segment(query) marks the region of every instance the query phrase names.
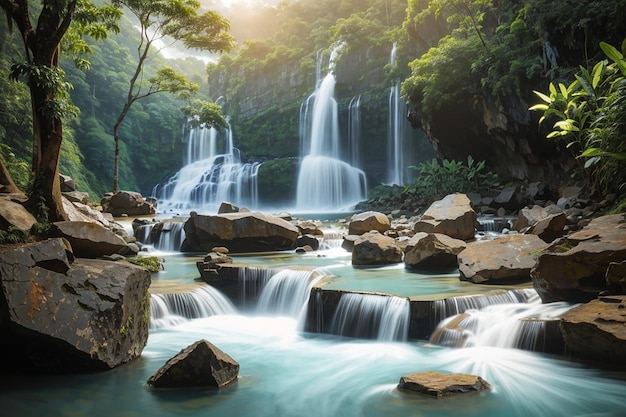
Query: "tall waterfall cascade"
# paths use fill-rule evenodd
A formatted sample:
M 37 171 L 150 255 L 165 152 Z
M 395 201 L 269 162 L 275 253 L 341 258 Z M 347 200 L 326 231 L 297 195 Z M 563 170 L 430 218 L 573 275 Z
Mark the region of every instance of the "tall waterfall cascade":
M 239 150 L 234 145 L 232 131 L 230 127 L 221 132 L 214 128 L 197 127 L 190 130 L 188 138 L 188 143 L 184 166 L 175 174 L 164 182 L 156 185 L 153 190 L 153 194 L 159 201 L 159 207 L 161 211 L 185 209 L 193 209 L 207 211 L 216 211 L 222 201 L 228 201 L 237 205 L 255 209 L 258 205 L 257 176 L 260 162 L 242 163 Z
M 412 148 L 410 138 L 408 137 L 411 130 L 407 117 L 407 108 L 406 103 L 401 97 L 400 91 L 401 83 L 399 77 L 390 89 L 389 102 L 388 129 L 388 149 L 387 160 L 388 184 L 404 185 L 409 182 L 407 167 L 413 164 L 412 156 Z M 389 64 L 392 66 L 396 65 L 396 61 L 397 43 L 394 42 L 390 56 Z
M 316 83 L 316 89 L 302 104 L 300 114 L 301 155 L 302 159 L 298 176 L 296 210 L 313 211 L 346 210 L 367 198 L 367 187 L 365 173 L 342 158 L 342 145 L 340 136 L 338 104 L 334 97 L 336 79 L 334 74 L 335 60 L 341 48 L 335 48 L 330 57 L 328 72 L 324 78 Z

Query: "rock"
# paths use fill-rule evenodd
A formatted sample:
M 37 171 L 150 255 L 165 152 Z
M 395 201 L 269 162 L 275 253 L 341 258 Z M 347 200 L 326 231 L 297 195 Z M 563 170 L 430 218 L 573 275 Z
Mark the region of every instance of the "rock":
M 557 240 L 539 253 L 536 265 L 531 271 L 534 286 L 544 303 L 556 301 L 585 302 L 596 298 L 599 293 L 607 289 L 606 278 L 606 270 L 612 262 L 622 262 L 626 257 L 626 214 L 617 214 L 600 217 L 593 220 L 584 229 Z
M 236 213 L 240 211 L 239 207 L 229 202 L 223 202 L 221 203 L 217 213 L 220 214 L 232 213 Z
M 383 233 L 391 228 L 391 223 L 388 217 L 384 213 L 370 211 L 354 214 L 351 218 L 349 224 L 349 229 L 348 234 L 353 235 L 360 235 L 374 230 Z
M 144 200 L 140 193 L 128 191 L 120 191 L 110 196 L 106 196 L 100 201 L 104 212 L 108 212 L 117 217 L 123 217 L 123 215 L 154 215 L 156 212 L 156 207 Z
M 68 240 L 72 247 L 74 253 L 77 257 L 90 258 L 94 258 L 118 253 L 125 254 L 129 252 L 128 245 L 125 240 L 108 229 L 96 223 L 84 222 L 63 221 L 54 223 L 51 232 L 51 237 L 62 237 Z
M 428 269 L 445 270 L 456 269 L 457 265 L 457 255 L 466 248 L 466 243 L 461 240 L 452 238 L 444 234 L 419 232 L 414 235 L 408 242 L 404 250 L 404 262 L 407 267 L 413 269 Z
M 73 202 L 65 198 L 62 199 L 64 209 L 68 217 L 69 221 L 86 222 L 97 223 L 107 228 L 111 228 L 112 226 L 111 222 L 100 212 L 84 204 Z
M 536 234 L 545 241 L 549 243 L 562 236 L 563 234 L 566 221 L 566 215 L 559 207 L 555 205 L 545 208 L 536 205 L 529 209 L 527 208 L 520 210 L 518 217 L 512 229 L 522 232 Z
M 216 247 L 215 247 L 210 251 L 220 254 L 227 255 L 229 252 L 228 248 L 220 246 Z
M 89 194 L 85 192 L 75 191 L 70 191 L 68 192 L 63 192 L 62 195 L 70 201 L 74 203 L 88 204 L 90 200 L 89 195 Z
M 323 231 L 319 227 L 321 226 L 321 222 L 315 222 L 306 220 L 308 221 L 297 221 L 296 226 L 302 235 L 306 235 L 323 236 Z
M 350 252 L 353 250 L 355 241 L 359 238 L 359 235 L 344 235 L 343 238 L 341 247 L 347 251 Z
M 401 377 L 398 385 L 398 389 L 426 394 L 434 397 L 439 398 L 453 394 L 483 391 L 491 388 L 490 384 L 478 376 L 467 374 L 453 373 L 455 374 L 448 374 L 431 371 L 415 373 Z
M 587 361 L 597 362 L 613 370 L 619 369 L 626 370 L 626 315 L 626 296 L 621 295 L 600 298 L 574 308 L 565 313 L 561 318 L 560 326 L 568 349 L 574 356 Z
M 352 252 L 352 264 L 361 266 L 370 265 L 377 265 L 390 264 L 402 262 L 402 251 L 393 238 L 388 237 L 381 234 L 377 231 L 372 231 L 362 235 L 356 239 Z
M 508 210 L 514 210 L 518 209 L 523 206 L 523 196 L 518 187 L 505 187 L 491 203 L 497 207 L 503 207 Z
M 314 250 L 311 246 L 307 245 L 303 245 L 305 246 L 298 246 L 295 250 L 296 253 L 305 253 L 314 251 Z
M 152 387 L 157 388 L 222 387 L 236 380 L 239 372 L 239 365 L 234 359 L 206 340 L 202 339 L 192 344 L 170 359 L 153 375 L 147 380 L 147 384 Z
M 129 361 L 139 356 L 147 342 L 150 308 L 148 288 L 150 284 L 150 273 L 143 268 L 126 263 L 119 263 L 101 260 L 79 259 L 74 261 L 68 241 L 57 238 L 19 247 L 0 254 L 0 336 L 3 342 L 0 347 L 3 357 L 12 359 L 6 366 L 13 366 L 21 371 L 31 368 L 53 372 L 90 371 L 108 369 Z
M 11 226 L 28 232 L 37 221 L 34 216 L 27 211 L 24 206 L 20 204 L 5 198 L 0 198 L 0 228 L 6 230 Z
M 608 267 L 606 273 L 606 284 L 608 289 L 611 294 L 626 294 L 626 260 L 621 262 L 611 262 Z
M 458 193 L 448 195 L 441 200 L 434 202 L 426 211 L 414 227 L 414 232 L 439 233 L 444 234 L 456 239 L 467 240 L 473 239 L 475 235 L 475 229 L 477 218 L 476 214 L 472 208 L 470 200 L 463 194 Z
M 293 249 L 299 234 L 298 229 L 290 223 L 277 217 L 256 212 L 241 212 L 235 213 L 212 215 L 199 215 L 191 212 L 191 216 L 186 222 L 184 228 L 186 235 L 186 239 L 182 249 L 188 251 L 207 252 L 216 246 L 223 246 L 228 248 L 230 252 L 254 252 L 284 250 Z
M 308 246 L 314 251 L 319 249 L 320 243 L 319 239 L 313 235 L 307 234 L 304 235 L 299 237 L 298 238 L 295 245 L 297 247 L 301 247 Z
M 470 242 L 465 250 L 458 255 L 458 263 L 461 280 L 471 281 L 475 283 L 498 283 L 527 282 L 531 280 L 530 274 L 531 268 L 535 265 L 537 253 L 549 245 L 535 235 L 510 234 L 500 236 L 492 240 Z
M 76 191 L 76 186 L 74 180 L 69 176 L 61 174 L 62 175 L 59 175 L 60 182 L 61 192 L 71 192 Z

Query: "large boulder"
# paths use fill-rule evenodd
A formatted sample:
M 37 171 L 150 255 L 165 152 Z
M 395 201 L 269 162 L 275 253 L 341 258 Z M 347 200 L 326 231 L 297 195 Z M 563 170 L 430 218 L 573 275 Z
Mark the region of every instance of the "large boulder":
M 136 215 L 154 215 L 156 212 L 156 207 L 152 204 L 144 199 L 140 193 L 128 191 L 120 191 L 114 194 L 104 197 L 101 201 L 103 211 L 111 214 L 116 217 L 127 215 L 131 216 Z
M 37 222 L 33 215 L 26 210 L 23 205 L 6 198 L 0 198 L 0 228 L 5 230 L 12 226 L 22 230 L 27 231 Z
M 5 365 L 21 370 L 32 368 L 49 371 L 90 371 L 108 369 L 129 361 L 139 356 L 147 342 L 149 322 L 149 296 L 150 274 L 146 269 L 126 263 L 84 259 L 74 260 L 70 246 L 66 240 L 57 238 L 19 247 L 0 254 L 0 337 L 2 341 L 0 349 Z
M 359 266 L 392 264 L 402 262 L 402 251 L 393 238 L 383 235 L 376 231 L 371 231 L 360 236 L 355 240 L 352 252 L 352 264 Z
M 448 195 L 441 200 L 435 201 L 426 211 L 414 227 L 414 232 L 439 233 L 447 235 L 456 239 L 465 240 L 470 240 L 474 238 L 477 218 L 476 212 L 472 209 L 470 199 L 464 194 L 456 193 Z
M 85 204 L 71 201 L 64 196 L 62 200 L 63 207 L 68 217 L 68 221 L 98 223 L 107 228 L 111 228 L 111 222 L 99 211 L 92 208 Z
M 513 234 L 511 235 L 502 235 L 492 240 L 470 242 L 465 250 L 458 255 L 458 265 L 461 279 L 478 283 L 499 283 L 526 282 L 531 280 L 530 274 L 531 268 L 535 265 L 537 253 L 549 245 L 535 235 L 527 235 Z
M 438 398 L 455 394 L 481 391 L 486 390 L 491 388 L 490 384 L 480 377 L 471 374 L 451 373 L 450 374 L 431 371 L 416 373 L 406 375 L 401 377 L 398 385 L 398 389 L 408 391 L 412 391 L 432 396 Z
M 606 278 L 607 269 L 612 262 L 620 262 L 626 259 L 626 215 L 621 214 L 600 217 L 593 220 L 581 230 L 555 241 L 539 253 L 537 262 L 531 272 L 534 287 L 544 302 L 564 301 L 575 302 L 585 302 L 596 298 L 599 293 L 607 289 Z
M 148 379 L 147 384 L 152 387 L 157 388 L 222 387 L 236 380 L 239 372 L 239 365 L 234 359 L 206 340 L 202 339 L 189 346 L 170 359 L 153 375 Z
M 388 217 L 384 213 L 370 211 L 354 214 L 351 218 L 349 224 L 349 229 L 348 233 L 351 235 L 361 235 L 370 231 L 373 230 L 383 233 L 391 228 L 391 223 Z
M 573 308 L 562 316 L 560 326 L 568 349 L 574 356 L 584 360 L 598 362 L 612 370 L 619 369 L 626 370 L 626 296 L 621 295 L 600 298 Z
M 125 240 L 110 230 L 97 223 L 74 221 L 54 222 L 51 235 L 55 237 L 63 237 L 69 241 L 76 257 L 91 258 L 101 257 L 105 255 L 120 254 L 127 254 L 132 251 Z
M 299 234 L 297 227 L 278 217 L 255 212 L 245 212 L 211 215 L 199 215 L 193 212 L 184 227 L 186 238 L 182 250 L 198 252 L 208 252 L 217 246 L 224 246 L 232 253 L 286 250 L 294 248 Z
M 404 262 L 407 267 L 413 269 L 455 269 L 457 266 L 457 255 L 466 248 L 466 243 L 461 240 L 452 238 L 444 234 L 419 232 L 414 235 L 408 242 L 404 250 Z

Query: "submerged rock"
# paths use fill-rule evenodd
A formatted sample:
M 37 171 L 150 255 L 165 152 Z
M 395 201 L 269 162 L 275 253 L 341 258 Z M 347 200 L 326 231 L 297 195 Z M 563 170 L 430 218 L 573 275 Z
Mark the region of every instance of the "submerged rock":
M 490 389 L 491 385 L 479 376 L 458 373 L 448 374 L 431 371 L 415 373 L 401 377 L 398 386 L 399 390 L 411 391 L 426 394 L 438 398 L 455 394 L 481 391 Z
M 426 211 L 414 227 L 414 232 L 439 233 L 444 234 L 456 239 L 465 240 L 470 240 L 474 238 L 476 229 L 477 215 L 471 206 L 471 202 L 465 194 L 456 193 L 448 195 L 441 200 L 435 201 Z
M 90 371 L 109 369 L 138 357 L 146 344 L 148 335 L 150 274 L 146 269 L 125 263 L 85 259 L 74 260 L 70 246 L 65 239 L 52 239 L 35 244 L 25 245 L 0 254 L 0 336 L 3 342 L 0 346 L 2 357 L 11 359 L 5 364 L 22 370 L 32 368 L 53 372 Z
M 531 271 L 534 287 L 544 302 L 562 301 L 579 302 L 585 302 L 596 298 L 599 293 L 607 289 L 606 276 L 607 269 L 612 262 L 622 262 L 626 257 L 626 216 L 621 214 L 600 217 L 593 220 L 581 230 L 556 241 L 540 252 L 536 264 Z
M 527 282 L 531 281 L 530 272 L 536 261 L 537 253 L 549 245 L 535 235 L 526 235 L 514 234 L 499 236 L 492 240 L 470 242 L 465 249 L 458 256 L 458 265 L 461 279 L 478 283 L 496 283 Z
M 207 340 L 202 339 L 192 344 L 170 359 L 153 375 L 147 381 L 147 385 L 156 388 L 222 387 L 236 380 L 239 372 L 239 364 L 232 358 Z

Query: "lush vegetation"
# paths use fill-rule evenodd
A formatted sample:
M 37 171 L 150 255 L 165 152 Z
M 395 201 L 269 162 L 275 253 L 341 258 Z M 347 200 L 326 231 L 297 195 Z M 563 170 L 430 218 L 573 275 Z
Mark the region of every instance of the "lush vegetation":
M 567 147 L 579 161 L 580 172 L 590 188 L 604 193 L 611 192 L 621 193 L 626 191 L 626 61 L 623 57 L 626 53 L 626 38 L 621 45 L 621 51 L 606 42 L 600 44 L 608 59 L 598 62 L 590 72 L 583 65 L 575 75 L 575 80 L 568 85 L 561 83 L 549 83 L 549 93 L 536 92 L 543 103 L 532 106 L 530 110 L 543 111 L 540 122 L 554 121 L 552 130 L 546 137 L 564 141 Z

